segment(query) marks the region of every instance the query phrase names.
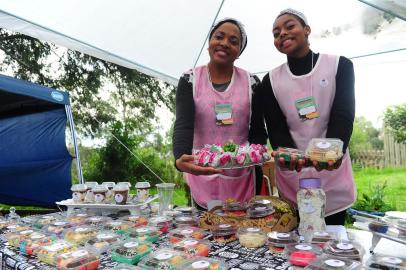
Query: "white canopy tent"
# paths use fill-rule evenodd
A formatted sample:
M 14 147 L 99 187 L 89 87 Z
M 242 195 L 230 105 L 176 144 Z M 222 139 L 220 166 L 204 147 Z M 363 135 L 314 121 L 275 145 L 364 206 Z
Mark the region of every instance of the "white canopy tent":
M 312 49 L 318 52 L 338 54 L 352 57 L 406 49 L 406 24 L 400 19 L 405 12 L 391 12 L 398 17 L 391 23 L 377 24 L 378 16 L 370 10 L 375 10 L 364 3 L 354 0 L 309 0 L 305 1 L 297 0 L 272 1 L 266 0 L 200 0 L 123 0 L 119 1 L 103 0 L 56 0 L 0 0 L 0 27 L 21 33 L 60 45 L 127 67 L 136 69 L 175 85 L 182 72 L 196 65 L 205 63 L 209 60 L 206 52 L 207 44 L 207 36 L 211 25 L 217 18 L 230 17 L 238 18 L 245 24 L 248 36 L 248 47 L 236 64 L 254 73 L 262 73 L 276 66 L 284 60 L 284 56 L 277 52 L 273 47 L 272 26 L 273 20 L 280 10 L 290 7 L 303 11 L 307 16 L 312 29 L 311 39 Z M 398 0 L 397 6 L 406 9 L 406 1 Z M 373 0 L 364 2 L 377 2 L 375 6 L 386 1 Z

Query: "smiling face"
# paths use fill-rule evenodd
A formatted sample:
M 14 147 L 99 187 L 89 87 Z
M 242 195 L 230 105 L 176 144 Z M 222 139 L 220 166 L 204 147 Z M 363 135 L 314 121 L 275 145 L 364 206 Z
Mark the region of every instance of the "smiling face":
M 220 25 L 214 32 L 209 41 L 209 47 L 208 49 L 210 58 L 210 62 L 221 65 L 232 65 L 237 58 L 239 54 L 241 43 L 241 36 L 239 28 L 235 24 L 227 22 Z
M 276 20 L 273 27 L 274 44 L 278 51 L 292 57 L 303 57 L 309 52 L 308 36 L 310 33 L 310 26 L 303 26 L 303 25 L 296 16 L 288 14 L 278 17 Z

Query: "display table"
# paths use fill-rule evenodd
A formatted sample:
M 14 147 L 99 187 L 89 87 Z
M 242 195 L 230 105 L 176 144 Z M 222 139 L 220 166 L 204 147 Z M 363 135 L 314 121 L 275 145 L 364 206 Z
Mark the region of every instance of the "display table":
M 209 257 L 220 258 L 227 262 L 231 270 L 232 269 L 277 269 L 282 270 L 286 269 L 290 266 L 280 253 L 276 254 L 269 251 L 268 247 L 265 246 L 257 249 L 249 249 L 241 246 L 237 240 L 226 245 L 219 244 L 213 241 Z M 16 249 L 8 245 L 3 234 L 0 234 L 0 259 L 1 265 L 0 269 L 5 270 L 30 270 L 34 269 L 49 270 L 55 270 L 56 268 L 38 261 L 33 257 L 29 257 L 22 255 L 20 255 Z M 117 265 L 118 263 L 111 261 L 110 255 L 102 254 L 101 261 L 99 269 L 108 269 Z M 154 245 L 154 249 L 170 246 L 169 245 L 167 234 L 166 234 Z

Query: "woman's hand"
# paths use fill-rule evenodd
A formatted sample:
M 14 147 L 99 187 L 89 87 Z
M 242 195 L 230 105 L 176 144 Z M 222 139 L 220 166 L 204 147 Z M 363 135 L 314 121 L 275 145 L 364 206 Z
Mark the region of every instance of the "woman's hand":
M 181 171 L 195 175 L 209 175 L 222 173 L 222 170 L 211 167 L 204 167 L 193 164 L 196 157 L 195 155 L 189 155 L 183 154 L 180 158 L 176 160 L 176 167 Z
M 328 161 L 327 163 L 327 167 L 325 166 L 320 166 L 320 165 L 317 161 L 313 161 L 312 163 L 314 167 L 317 171 L 321 171 L 321 170 L 325 169 L 329 171 L 335 170 L 339 168 L 341 165 L 343 157 L 341 157 L 341 158 L 334 162 L 335 161 Z

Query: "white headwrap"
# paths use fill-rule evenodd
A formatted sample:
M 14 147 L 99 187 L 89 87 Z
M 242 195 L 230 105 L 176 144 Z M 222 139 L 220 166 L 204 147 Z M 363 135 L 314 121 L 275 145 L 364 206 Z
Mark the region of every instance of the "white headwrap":
M 247 45 L 247 36 L 245 31 L 244 26 L 242 23 L 235 19 L 234 18 L 226 17 L 216 22 L 212 27 L 209 34 L 209 39 L 211 38 L 215 30 L 222 24 L 226 22 L 230 22 L 234 24 L 239 28 L 241 35 L 241 42 L 239 54 L 240 56 L 242 52 L 243 52 Z
M 282 10 L 279 14 L 276 19 L 283 15 L 290 14 L 290 15 L 294 15 L 302 19 L 306 26 L 307 25 L 308 25 L 307 19 L 305 15 L 301 12 L 291 8 L 287 8 L 289 9 Z

